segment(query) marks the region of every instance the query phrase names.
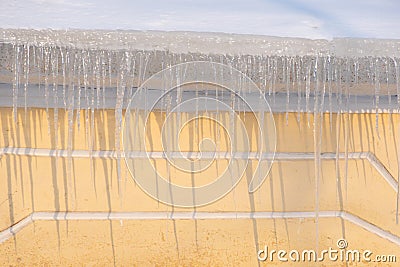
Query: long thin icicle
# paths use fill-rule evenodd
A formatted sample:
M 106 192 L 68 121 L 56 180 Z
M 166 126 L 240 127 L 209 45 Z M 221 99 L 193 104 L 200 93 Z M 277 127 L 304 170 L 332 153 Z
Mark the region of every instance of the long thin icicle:
M 318 69 L 318 62 L 319 58 L 316 56 L 315 63 L 313 72 L 313 76 L 315 81 L 314 96 L 314 121 L 313 126 L 314 126 L 313 130 L 314 144 L 314 164 L 315 186 L 315 207 L 316 229 L 316 246 L 318 251 L 319 233 L 319 222 L 320 188 L 321 164 L 321 144 L 320 140 L 321 136 L 320 132 L 321 130 L 321 120 L 320 118 L 322 115 L 319 109 L 320 108 L 319 104 L 320 100 L 319 84 Z
M 14 47 L 15 58 L 14 67 L 14 74 L 13 93 L 13 112 L 14 122 L 17 123 L 18 102 L 19 84 L 20 76 L 19 78 L 20 72 L 20 58 L 19 60 L 20 49 L 19 44 L 15 44 Z
M 398 62 L 396 58 L 393 59 L 394 62 L 395 68 L 395 74 L 397 98 L 397 123 L 398 127 L 397 134 L 398 136 L 397 139 L 399 145 L 400 141 L 400 121 L 399 117 L 400 111 L 400 65 Z M 397 150 L 398 169 L 397 184 L 398 186 L 397 191 L 396 212 L 396 224 L 399 224 L 399 220 L 400 196 L 400 146 L 398 145 L 397 146 Z

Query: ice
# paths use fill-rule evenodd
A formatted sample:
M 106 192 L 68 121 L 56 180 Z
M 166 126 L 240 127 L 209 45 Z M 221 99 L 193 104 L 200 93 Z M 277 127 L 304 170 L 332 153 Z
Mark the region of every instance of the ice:
M 323 94 L 321 97 L 319 79 L 318 75 L 320 71 L 318 65 L 319 58 L 318 57 L 315 59 L 315 63 L 313 71 L 313 77 L 315 82 L 314 93 L 314 112 L 313 117 L 314 121 L 313 126 L 314 151 L 314 164 L 315 186 L 315 205 L 316 227 L 316 244 L 318 249 L 319 231 L 319 217 L 320 195 L 320 190 L 321 168 L 321 141 L 322 133 L 321 135 L 322 127 L 322 113 L 320 109 L 320 101 L 322 104 Z
M 372 54 L 363 54 L 360 42 L 352 40 L 336 40 L 329 42 L 295 41 L 303 47 L 294 49 L 295 53 L 282 51 L 282 40 L 271 40 L 272 47 L 262 45 L 264 49 L 253 47 L 246 50 L 230 50 L 222 55 L 219 47 L 211 47 L 208 53 L 203 52 L 208 48 L 192 44 L 194 48 L 179 50 L 180 44 L 171 44 L 170 34 L 165 34 L 164 46 L 155 45 L 150 49 L 148 45 L 154 38 L 145 33 L 137 33 L 137 42 L 125 38 L 133 33 L 115 33 L 117 44 L 113 45 L 113 40 L 95 42 L 81 41 L 80 32 L 74 32 L 79 38 L 48 34 L 47 38 L 41 36 L 33 43 L 23 36 L 12 42 L 13 55 L 11 64 L 10 92 L 12 96 L 12 110 L 14 122 L 18 121 L 18 108 L 24 107 L 25 115 L 29 107 L 31 88 L 38 85 L 49 126 L 48 133 L 54 140 L 54 149 L 58 151 L 60 144 L 59 127 L 62 123 L 60 109 L 65 108 L 68 122 L 67 150 L 68 154 L 68 195 L 73 192 L 72 156 L 75 130 L 84 131 L 87 143 L 85 148 L 89 152 L 91 177 L 95 183 L 93 158 L 94 152 L 98 149 L 96 131 L 102 125 L 97 125 L 96 117 L 109 108 L 115 109 L 115 130 L 114 143 L 119 191 L 121 193 L 121 176 L 122 153 L 121 138 L 124 109 L 137 88 L 152 74 L 176 64 L 196 60 L 224 63 L 248 75 L 260 88 L 275 111 L 285 115 L 283 123 L 290 124 L 291 113 L 297 114 L 297 122 L 306 115 L 308 127 L 313 121 L 315 163 L 314 170 L 316 182 L 315 195 L 318 202 L 321 173 L 322 126 L 324 114 L 329 112 L 329 127 L 332 134 L 336 134 L 336 146 L 332 145 L 332 152 L 336 152 L 336 177 L 338 189 L 340 182 L 339 167 L 344 163 L 343 175 L 346 195 L 353 189 L 347 187 L 353 112 L 369 112 L 375 115 L 375 136 L 379 137 L 381 112 L 400 112 L 399 60 L 389 41 L 382 41 L 386 51 L 379 52 L 379 44 L 372 40 L 373 47 L 364 49 Z M 205 89 L 204 85 L 195 85 L 192 97 L 206 96 L 225 101 L 231 109 L 226 118 L 231 132 L 235 133 L 236 115 L 247 119 L 245 105 L 233 93 L 215 88 L 215 92 Z M 186 93 L 185 88 L 177 86 L 176 102 L 171 103 L 171 98 L 161 99 L 161 112 L 169 113 L 175 104 L 181 104 Z M 224 118 L 225 114 L 217 108 L 214 113 L 208 108 L 196 106 L 193 110 L 197 117 L 204 112 L 218 120 Z M 235 89 L 245 96 L 249 96 L 247 80 L 235 80 Z M 216 150 L 220 151 L 221 128 L 215 123 Z M 212 71 L 216 82 L 224 80 L 223 72 L 217 68 Z M 185 114 L 178 107 L 175 119 L 179 127 Z M 146 103 L 150 94 L 145 90 L 141 96 L 145 111 L 149 108 Z M 186 71 L 183 67 L 175 73 L 178 80 L 183 79 Z M 398 223 L 400 197 L 398 192 L 396 219 Z M 374 102 L 358 106 L 363 98 Z M 135 107 L 137 112 L 133 120 L 139 123 L 139 108 Z M 230 136 L 234 146 L 236 141 L 239 136 Z M 205 75 L 204 70 L 199 70 L 198 77 Z M 99 33 L 88 32 L 94 39 Z M 51 36 L 59 36 L 59 40 L 53 41 Z M 262 44 L 255 36 L 255 43 Z M 317 215 L 319 203 L 315 203 Z M 47 35 L 45 30 L 38 35 Z M 74 196 L 69 195 L 72 202 Z
M 49 71 L 50 66 L 48 65 L 50 65 L 49 60 L 50 62 L 50 47 L 45 47 L 44 50 L 44 83 L 45 81 L 44 88 L 44 94 L 46 105 L 46 114 L 48 126 L 48 134 L 50 137 L 51 133 L 51 128 L 50 124 L 51 124 L 49 113 L 49 97 L 50 99 L 49 92 L 49 75 L 50 69 Z
M 94 74 L 96 93 L 96 109 L 98 109 L 100 108 L 101 88 L 100 65 L 100 61 L 101 61 L 100 57 L 101 55 L 100 53 L 96 53 L 95 63 L 94 68 Z
M 397 152 L 398 168 L 397 183 L 398 187 L 397 188 L 397 192 L 396 211 L 396 221 L 397 225 L 399 223 L 400 203 L 400 146 L 398 145 L 397 146 Z M 399 114 L 400 110 L 400 62 L 397 61 L 399 60 L 394 58 L 393 61 L 394 61 L 395 71 L 396 92 L 397 94 L 397 111 Z M 397 132 L 397 145 L 398 143 L 399 145 L 400 135 L 400 125 L 399 118 L 397 122 L 398 127 Z
M 30 46 L 31 45 L 28 44 L 24 45 L 24 70 L 25 74 L 24 81 L 24 103 L 25 119 L 26 121 L 27 109 L 27 95 L 29 82 L 30 56 Z
M 88 62 L 88 55 L 87 51 L 82 51 L 81 58 L 82 56 L 82 67 L 83 85 L 85 101 L 85 107 L 86 107 L 84 111 L 85 117 L 85 131 L 86 141 L 89 148 L 90 146 L 90 139 L 89 124 L 90 120 L 89 113 L 90 115 L 89 96 L 88 89 L 89 85 L 88 76 L 89 71 Z
M 340 165 L 339 167 L 340 161 L 340 139 L 341 125 L 342 115 L 340 111 L 336 114 L 336 144 L 335 153 L 336 151 L 335 158 L 335 167 L 336 187 L 336 191 L 339 204 L 341 204 L 342 198 L 341 182 L 340 173 Z
M 286 125 L 288 125 L 289 108 L 290 100 L 290 70 L 291 58 L 285 58 L 284 65 L 284 69 L 283 69 L 286 91 Z
M 82 63 L 81 53 L 78 53 L 77 55 L 78 59 L 75 61 L 74 68 L 76 70 L 76 74 L 77 78 L 76 77 L 77 83 L 76 90 L 78 91 L 77 94 L 77 106 L 76 119 L 78 131 L 80 131 L 80 126 L 81 108 L 81 95 L 82 91 L 81 84 L 81 71 L 82 73 L 81 66 L 82 66 L 81 61 Z
M 297 87 L 297 121 L 299 124 L 301 117 L 301 110 L 302 90 L 302 85 L 300 77 L 301 73 L 300 73 L 302 62 L 302 58 L 300 57 L 296 57 L 295 60 L 295 64 L 293 64 L 293 73 L 295 73 L 295 80 L 293 80 L 293 88 Z
M 378 57 L 375 61 L 374 67 L 375 76 L 374 80 L 375 80 L 374 86 L 375 90 L 374 89 L 375 99 L 375 128 L 377 133 L 378 139 L 379 137 L 379 104 L 381 87 L 380 84 L 380 75 L 379 60 Z
M 117 172 L 118 186 L 120 197 L 122 194 L 122 186 L 121 181 L 122 183 L 121 168 L 121 138 L 120 140 L 121 135 L 122 115 L 122 111 L 123 99 L 125 91 L 125 83 L 124 79 L 126 74 L 125 72 L 127 67 L 129 66 L 128 62 L 130 61 L 130 57 L 127 51 L 124 55 L 120 64 L 120 69 L 118 72 L 117 90 L 117 94 L 115 110 L 115 128 L 116 126 L 115 135 L 115 148 L 117 155 Z
M 344 130 L 344 143 L 345 165 L 345 171 L 344 175 L 345 183 L 345 188 L 346 198 L 347 200 L 348 194 L 348 164 L 349 156 L 348 158 L 349 148 L 350 122 L 349 103 L 350 87 L 349 89 L 350 83 L 350 61 L 347 57 L 345 60 L 345 68 L 344 72 L 342 72 L 345 76 L 345 108 L 344 121 L 345 119 Z
M 332 109 L 333 104 L 332 101 L 332 89 L 333 91 L 332 84 L 333 77 L 332 64 L 332 60 L 330 56 L 328 56 L 328 63 L 327 61 L 328 66 L 327 75 L 328 85 L 328 89 L 329 107 L 329 118 L 330 130 L 332 133 L 332 127 L 333 123 L 332 118 L 333 114 Z M 324 92 L 324 96 L 325 98 L 325 94 Z
M 59 60 L 58 53 L 58 49 L 54 47 L 54 51 L 52 51 L 51 64 L 52 73 L 53 85 L 52 84 L 54 110 L 53 121 L 54 127 L 53 125 L 54 137 L 54 141 L 56 152 L 58 149 L 58 79 L 58 58 Z M 56 154 L 58 154 L 57 151 Z
M 72 209 L 75 207 L 75 198 L 74 183 L 73 178 L 74 180 L 73 167 L 73 160 L 72 156 L 73 148 L 74 123 L 74 111 L 75 103 L 73 78 L 73 74 L 74 54 L 68 52 L 66 59 L 66 63 L 65 61 L 67 72 L 68 77 L 67 81 L 68 85 L 67 96 L 67 107 L 68 129 L 67 154 L 67 193 L 68 199 Z
M 14 47 L 15 60 L 14 61 L 14 77 L 12 91 L 13 89 L 13 112 L 14 122 L 17 123 L 18 102 L 19 83 L 20 67 L 19 60 L 20 54 L 19 56 L 20 50 L 20 48 L 18 44 L 15 44 Z
M 63 82 L 62 84 L 63 92 L 62 97 L 63 95 L 63 100 L 64 108 L 66 109 L 67 106 L 66 101 L 66 59 L 68 55 L 66 50 L 65 52 L 63 48 L 60 48 L 61 58 L 62 77 Z M 39 75 L 40 77 L 40 74 Z
M 389 76 L 391 71 L 390 66 L 390 59 L 386 57 L 384 58 L 385 72 L 385 77 L 386 87 L 388 102 L 390 115 L 392 113 L 391 98 L 390 85 L 389 80 Z
M 312 62 L 310 61 L 305 71 L 306 71 L 305 81 L 306 83 L 306 89 L 305 87 L 306 95 L 306 109 L 305 107 L 307 114 L 307 120 L 308 128 L 310 125 L 310 111 L 309 106 L 311 90 L 311 74 L 310 76 L 312 66 Z
M 103 111 L 105 109 L 106 95 L 106 73 L 107 75 L 106 68 L 107 65 L 106 60 L 106 56 L 105 51 L 101 51 L 101 78 L 102 96 L 102 107 Z
M 95 128 L 95 110 L 97 106 L 96 103 L 96 94 L 97 90 L 95 76 L 96 78 L 96 53 L 91 51 L 90 50 L 88 58 L 89 62 L 89 66 L 91 77 L 89 80 L 90 88 L 90 94 L 89 98 L 90 104 L 89 103 L 90 117 L 90 134 L 89 143 L 90 173 L 91 179 L 93 182 L 93 186 L 96 193 L 96 179 L 94 175 L 94 170 L 93 153 L 95 142 L 96 137 Z

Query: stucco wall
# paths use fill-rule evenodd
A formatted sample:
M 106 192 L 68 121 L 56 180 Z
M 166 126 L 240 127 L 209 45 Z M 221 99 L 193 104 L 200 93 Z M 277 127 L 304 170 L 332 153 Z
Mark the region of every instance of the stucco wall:
M 336 241 L 344 237 L 352 249 L 370 249 L 376 254 L 397 254 L 398 245 L 340 217 L 318 218 L 318 241 L 316 237 L 316 223 L 314 218 L 267 219 L 222 219 L 128 220 L 34 221 L 11 238 L 0 244 L 0 257 L 6 265 L 75 265 L 79 264 L 108 265 L 141 265 L 149 263 L 156 265 L 208 265 L 212 266 L 257 264 L 257 250 L 267 245 L 272 249 L 315 249 L 317 245 L 320 250 L 330 246 L 336 248 Z M 194 209 L 174 208 L 158 202 L 150 197 L 137 186 L 122 162 L 122 191 L 118 190 L 116 159 L 109 158 L 76 158 L 23 156 L 6 154 L 0 157 L 0 229 L 5 229 L 34 212 L 72 211 L 95 212 L 192 212 Z M 395 236 L 400 236 L 400 228 L 396 221 L 396 192 L 367 159 L 349 159 L 347 163 L 347 180 L 345 173 L 346 163 L 344 159 L 339 160 L 341 195 L 337 191 L 337 179 L 334 159 L 322 160 L 319 207 L 320 211 L 343 211 L 355 215 Z M 253 194 L 248 194 L 247 181 L 252 173 L 250 168 L 234 190 L 218 201 L 196 209 L 195 212 L 213 212 L 218 215 L 227 212 L 298 212 L 315 210 L 315 165 L 313 159 L 292 161 L 276 160 L 266 182 Z M 395 114 L 379 114 L 378 136 L 375 126 L 375 114 L 351 114 L 341 116 L 339 147 L 341 152 L 345 152 L 345 133 L 348 133 L 348 152 L 372 152 L 397 181 L 397 148 L 399 116 Z M 21 109 L 18 114 L 18 123 L 14 123 L 11 108 L 0 108 L 0 127 L 2 131 L 0 139 L 0 148 L 11 147 L 54 149 L 54 127 L 47 124 L 47 115 L 44 109 L 28 109 L 27 114 Z M 289 113 L 288 124 L 284 113 L 274 114 L 277 131 L 277 152 L 314 152 L 313 115 L 301 114 L 299 123 L 296 113 Z M 115 150 L 115 110 L 95 110 L 94 150 Z M 331 123 L 328 114 L 324 114 L 321 152 L 336 152 L 337 115 L 333 114 Z M 85 129 L 85 115 L 83 110 L 80 118 L 81 128 L 74 127 L 73 149 L 86 150 L 88 141 Z M 59 117 L 58 149 L 67 149 L 68 137 L 66 113 L 60 108 Z M 326 266 L 338 266 L 337 262 L 325 261 Z M 154 131 L 155 147 L 159 146 L 157 135 Z M 245 124 L 250 128 L 252 123 L 248 117 Z M 155 123 L 160 115 L 153 114 Z M 53 110 L 49 109 L 49 117 L 53 117 Z

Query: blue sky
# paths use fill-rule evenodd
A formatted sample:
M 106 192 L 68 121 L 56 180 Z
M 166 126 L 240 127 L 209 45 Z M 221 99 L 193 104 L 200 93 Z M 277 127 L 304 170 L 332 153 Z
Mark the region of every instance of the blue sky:
M 400 0 L 366 0 L 362 1 L 340 0 L 333 1 L 315 0 L 282 0 L 278 1 L 260 0 L 249 0 L 245 1 L 231 0 L 155 0 L 139 1 L 117 0 L 112 1 L 104 0 L 0 0 L 0 28 L 43 28 L 64 29 L 68 28 L 101 29 L 192 31 L 221 32 L 281 36 L 330 39 L 336 37 L 393 38 L 400 39 Z

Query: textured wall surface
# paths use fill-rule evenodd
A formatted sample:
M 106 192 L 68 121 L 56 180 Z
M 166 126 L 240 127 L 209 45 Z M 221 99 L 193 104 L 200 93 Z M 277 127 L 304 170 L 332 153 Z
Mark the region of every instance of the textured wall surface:
M 368 249 L 377 254 L 397 254 L 399 245 L 348 220 L 337 217 L 320 217 L 317 224 L 314 218 L 239 218 L 215 219 L 229 211 L 240 215 L 244 212 L 283 212 L 287 213 L 309 211 L 313 215 L 315 208 L 315 164 L 313 159 L 292 161 L 276 160 L 266 182 L 253 194 L 248 193 L 247 180 L 251 173 L 251 167 L 236 188 L 223 198 L 209 205 L 195 209 L 173 208 L 158 202 L 142 191 L 134 182 L 122 163 L 122 191 L 118 190 L 116 159 L 109 158 L 74 158 L 42 156 L 29 156 L 4 154 L 0 159 L 0 199 L 1 229 L 5 229 L 21 220 L 33 212 L 131 212 L 136 218 L 101 220 L 90 219 L 78 220 L 35 220 L 0 245 L 0 255 L 4 264 L 17 265 L 75 265 L 84 264 L 125 266 L 134 264 L 177 265 L 257 265 L 257 251 L 267 245 L 271 249 L 308 249 L 336 247 L 336 240 L 345 237 L 351 249 Z M 367 159 L 339 159 L 339 177 L 335 169 L 335 158 L 322 161 L 322 171 L 318 204 L 321 214 L 326 211 L 344 211 L 384 230 L 391 236 L 400 236 L 400 229 L 396 221 L 396 192 Z M 398 115 L 379 114 L 379 138 L 375 125 L 375 114 L 361 114 L 341 115 L 339 131 L 336 127 L 339 121 L 334 113 L 331 130 L 328 113 L 324 118 L 321 152 L 336 152 L 337 141 L 339 145 L 339 152 L 343 152 L 348 141 L 349 152 L 371 152 L 378 158 L 392 176 L 397 177 L 398 168 L 396 151 L 399 119 Z M 0 121 L 2 131 L 0 147 L 23 147 L 53 149 L 54 128 L 50 126 L 50 139 L 45 109 L 28 109 L 26 115 L 22 109 L 18 114 L 17 125 L 12 119 L 12 109 L 2 108 Z M 288 125 L 284 114 L 275 114 L 277 130 L 277 152 L 313 152 L 313 128 L 308 126 L 307 114 L 302 114 L 298 123 L 296 113 L 289 113 Z M 114 110 L 97 110 L 95 116 L 95 130 L 94 150 L 114 150 Z M 210 219 L 140 219 L 136 212 L 150 212 L 161 213 L 172 212 L 213 212 Z M 87 137 L 84 128 L 73 127 L 73 150 L 86 149 Z M 64 111 L 60 109 L 59 149 L 67 149 L 67 128 Z M 325 261 L 326 266 L 336 266 L 340 263 Z M 247 127 L 252 128 L 251 118 L 246 119 Z M 213 137 L 213 129 L 202 129 Z M 157 126 L 158 114 L 154 114 L 153 122 Z M 153 140 L 158 140 L 156 126 Z M 154 144 L 154 151 L 159 149 L 161 144 Z M 85 116 L 81 116 L 81 125 L 85 124 Z M 318 238 L 316 238 L 316 225 L 318 225 Z M 346 131 L 351 134 L 345 139 Z M 280 263 L 275 261 L 267 265 Z M 311 124 L 314 118 L 310 115 Z

